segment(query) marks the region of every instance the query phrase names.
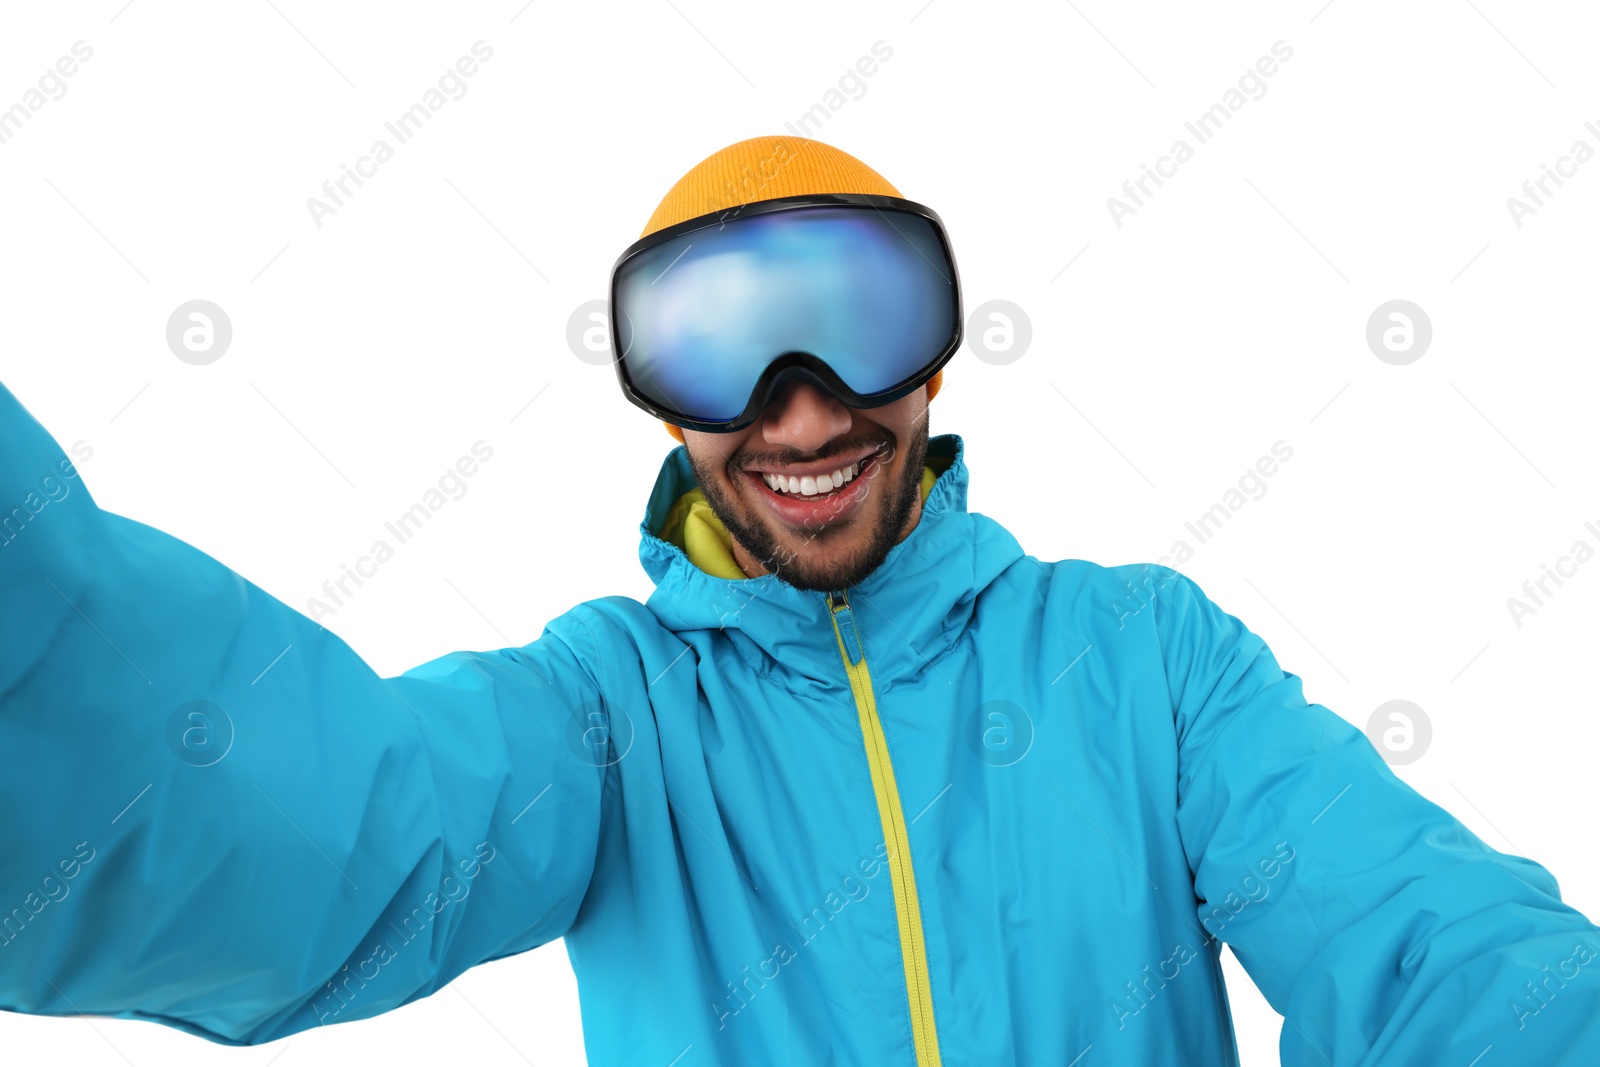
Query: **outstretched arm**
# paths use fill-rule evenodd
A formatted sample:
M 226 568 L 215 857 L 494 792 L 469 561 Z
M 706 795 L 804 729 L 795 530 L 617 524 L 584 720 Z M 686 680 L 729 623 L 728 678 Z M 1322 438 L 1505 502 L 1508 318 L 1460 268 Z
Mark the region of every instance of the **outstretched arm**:
M 1192 580 L 1169 570 L 1154 580 L 1156 629 L 1163 649 L 1179 740 L 1179 825 L 1200 900 L 1197 917 L 1209 933 L 1228 943 L 1272 1006 L 1287 1019 L 1279 1046 L 1285 1065 L 1470 1064 L 1492 1046 L 1481 1064 L 1589 1064 L 1600 1054 L 1600 929 L 1560 899 L 1556 880 L 1538 863 L 1497 852 L 1394 775 L 1361 731 L 1320 705 L 1305 702 L 1299 677 L 1282 670 L 1261 638 L 1209 600 Z
M 528 949 L 562 935 L 574 919 L 594 867 L 605 759 L 585 757 L 581 728 L 600 695 L 586 664 L 597 662 L 578 608 L 550 624 L 540 639 L 520 649 L 449 654 L 395 678 L 381 679 L 341 640 L 198 550 L 143 524 L 100 510 L 49 434 L 0 386 L 0 594 L 0 1008 L 39 1014 L 96 1014 L 152 1019 L 228 1044 L 261 1043 L 316 1025 L 368 1017 L 430 993 L 478 962 Z

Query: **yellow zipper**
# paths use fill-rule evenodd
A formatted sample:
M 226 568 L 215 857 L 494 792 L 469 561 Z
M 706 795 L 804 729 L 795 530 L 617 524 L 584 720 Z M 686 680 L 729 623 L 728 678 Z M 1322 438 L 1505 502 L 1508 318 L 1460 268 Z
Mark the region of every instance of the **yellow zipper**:
M 844 591 L 826 596 L 833 627 L 858 712 L 875 795 L 888 852 L 887 860 L 895 903 L 916 1062 L 920 1067 L 940 1067 L 940 1057 L 922 926 L 908 836 L 886 740 L 877 710 L 857 623 Z

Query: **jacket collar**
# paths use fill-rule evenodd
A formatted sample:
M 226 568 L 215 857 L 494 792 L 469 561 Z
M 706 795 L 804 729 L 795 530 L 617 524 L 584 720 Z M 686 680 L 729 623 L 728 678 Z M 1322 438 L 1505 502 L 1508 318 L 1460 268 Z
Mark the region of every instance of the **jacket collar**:
M 972 613 L 976 596 L 1024 552 L 1009 532 L 988 517 L 966 511 L 968 476 L 963 441 L 958 435 L 946 434 L 929 439 L 928 463 L 937 469 L 941 462 L 949 464 L 934 482 L 913 532 L 890 551 L 881 566 L 849 592 L 874 679 L 911 678 L 929 670 L 934 659 L 958 640 Z M 823 593 L 798 589 L 774 575 L 736 579 L 714 577 L 693 564 L 683 549 L 657 536 L 668 512 L 682 495 L 698 487 L 684 445 L 670 451 L 663 463 L 641 523 L 640 561 L 656 587 L 646 605 L 663 625 L 674 632 L 719 629 L 726 632 L 749 664 L 758 669 L 770 669 L 769 661 L 831 683 L 842 683 L 839 656 Z

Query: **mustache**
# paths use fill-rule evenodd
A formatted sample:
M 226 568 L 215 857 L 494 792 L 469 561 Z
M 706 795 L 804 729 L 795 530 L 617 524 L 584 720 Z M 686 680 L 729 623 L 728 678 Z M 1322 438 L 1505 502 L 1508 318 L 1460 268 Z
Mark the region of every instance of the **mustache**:
M 870 448 L 874 450 L 874 455 L 880 455 L 896 446 L 893 439 L 872 438 L 863 440 L 830 442 L 828 449 L 809 452 L 783 451 L 752 451 L 744 450 L 729 459 L 729 467 L 736 470 L 765 465 L 776 466 L 794 466 L 822 463 L 857 455 L 864 449 Z

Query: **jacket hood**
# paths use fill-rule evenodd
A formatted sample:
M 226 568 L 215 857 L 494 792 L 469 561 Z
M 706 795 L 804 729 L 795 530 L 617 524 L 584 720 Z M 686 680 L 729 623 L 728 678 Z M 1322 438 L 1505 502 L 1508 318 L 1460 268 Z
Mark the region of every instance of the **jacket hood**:
M 972 613 L 976 596 L 1024 554 L 1016 539 L 993 519 L 967 511 L 968 471 L 962 439 L 953 433 L 930 438 L 927 464 L 940 472 L 911 534 L 892 548 L 881 565 L 848 593 L 869 644 L 875 678 L 916 677 L 959 638 Z M 828 681 L 839 680 L 839 664 L 824 593 L 798 589 L 774 574 L 738 579 L 718 578 L 699 568 L 682 549 L 658 536 L 668 512 L 682 495 L 699 487 L 684 445 L 666 455 L 641 523 L 640 561 L 656 587 L 646 605 L 664 626 L 673 631 L 722 629 L 738 644 L 752 643 L 782 665 Z

